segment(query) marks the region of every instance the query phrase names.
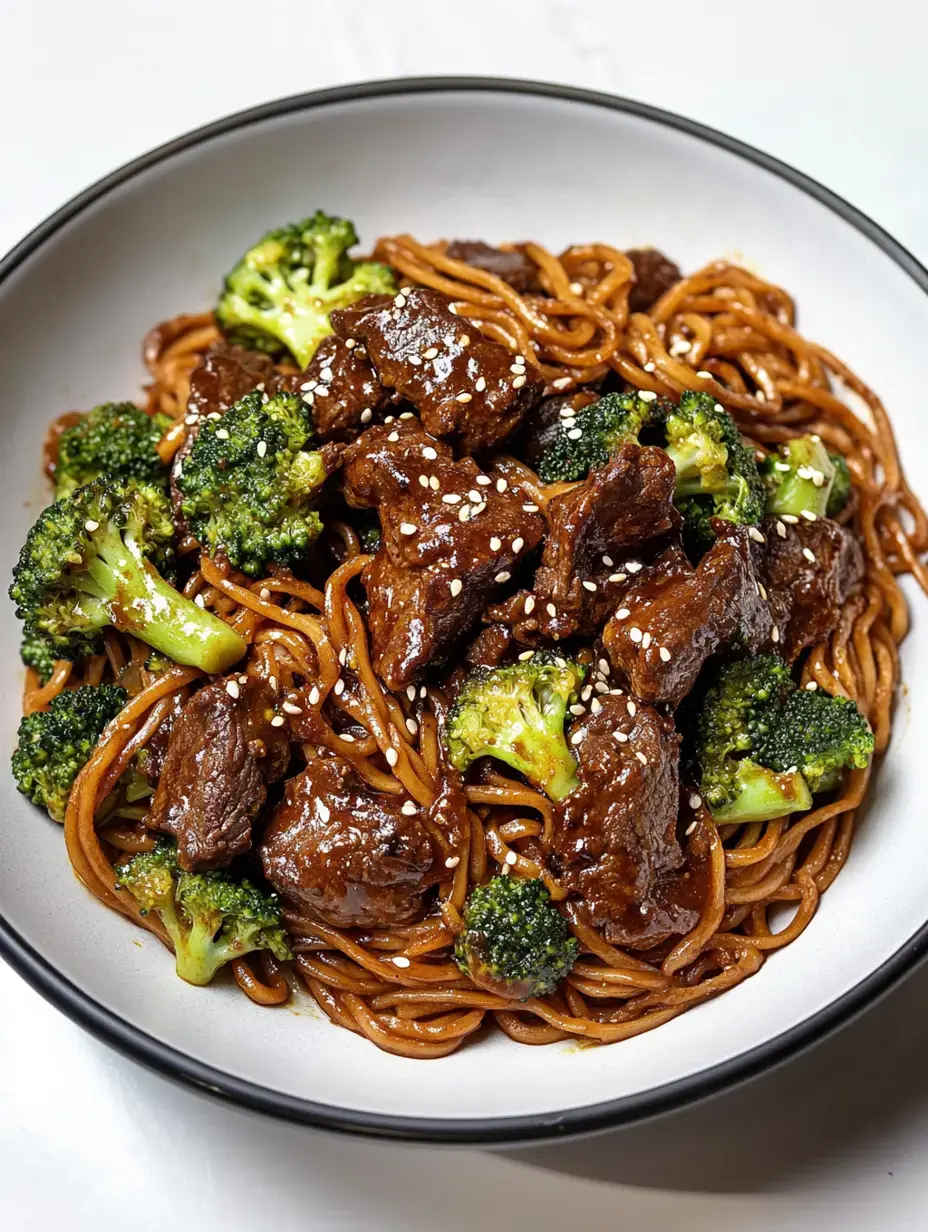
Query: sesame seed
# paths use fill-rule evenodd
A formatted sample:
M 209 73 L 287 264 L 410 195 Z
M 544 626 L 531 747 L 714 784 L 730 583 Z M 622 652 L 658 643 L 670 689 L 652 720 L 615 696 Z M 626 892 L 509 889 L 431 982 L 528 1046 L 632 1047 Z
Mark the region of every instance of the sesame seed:
M 481 493 L 475 489 L 469 490 L 468 496 L 471 501 L 475 503 L 480 503 L 481 499 Z
M 588 580 L 583 580 L 582 583 L 583 588 L 590 592 L 596 592 L 597 588 L 597 584 L 595 582 Z
M 778 643 L 780 639 L 780 635 L 779 630 L 777 626 L 773 626 L 771 630 L 771 639 L 774 643 Z
M 788 472 L 791 468 L 789 463 L 781 461 L 774 461 L 774 469 L 780 472 Z
M 594 683 L 593 688 L 598 693 L 609 693 L 609 686 L 604 681 L 597 679 Z
M 461 347 L 465 347 L 469 345 L 471 340 L 469 335 L 465 334 L 461 334 L 458 340 Z
M 485 377 L 481 376 L 477 378 L 475 384 L 475 388 L 477 392 L 483 392 L 486 388 L 486 381 Z
M 200 608 L 205 609 L 206 605 L 204 595 L 199 593 L 194 596 L 194 601 Z
M 221 414 L 218 412 L 212 412 L 207 415 L 207 419 L 212 420 L 217 420 L 221 418 Z
M 495 581 L 501 584 L 509 581 L 511 577 L 511 573 L 507 571 L 502 571 L 495 576 Z
M 415 719 L 411 718 L 406 718 L 406 726 L 409 733 L 414 736 L 418 730 L 418 725 Z
M 615 614 L 615 619 L 622 620 L 626 619 L 630 615 L 630 611 L 627 607 L 623 607 L 618 610 Z
M 758 583 L 758 593 L 762 599 L 766 601 L 768 598 L 768 593 L 765 587 L 762 583 Z
M 539 507 L 536 505 L 531 503 L 527 503 L 522 506 L 522 510 L 527 513 L 535 513 L 539 511 Z
M 248 683 L 248 679 L 247 675 L 243 674 L 238 677 L 238 681 L 240 685 L 245 685 Z
M 635 574 L 642 570 L 643 566 L 640 562 L 632 561 L 625 563 L 624 568 L 630 573 Z
M 572 377 L 562 377 L 552 381 L 552 387 L 559 390 L 565 389 L 572 384 Z
M 345 345 L 347 349 L 352 350 L 358 344 L 354 338 L 349 338 L 345 340 Z
M 453 578 L 450 584 L 450 592 L 453 597 L 457 597 L 461 592 L 463 588 L 463 581 L 459 578 Z
M 395 749 L 391 747 L 385 751 L 385 758 L 389 766 L 395 767 L 398 761 L 398 755 Z
M 817 682 L 813 681 L 809 681 L 805 686 L 806 691 L 815 692 L 818 688 Z
M 368 423 L 371 421 L 373 414 L 372 410 L 366 409 L 360 414 L 360 419 L 362 423 Z
M 765 543 L 766 541 L 765 537 L 755 526 L 750 526 L 748 532 L 751 539 L 759 543 Z
M 422 362 L 421 358 L 417 355 L 409 355 L 407 361 L 411 365 L 415 367 L 421 366 Z
M 452 493 L 448 493 L 442 496 L 442 502 L 448 504 L 452 505 L 460 503 L 462 497 L 458 494 Z
M 649 373 L 655 371 L 655 364 L 653 361 L 649 361 L 643 365 L 643 370 Z
M 506 479 L 501 478 L 496 481 L 496 488 L 499 493 L 502 493 L 506 491 L 508 487 L 508 483 Z
M 689 836 L 696 828 L 697 823 L 694 819 L 687 828 L 684 832 L 685 836 Z
M 347 662 L 347 648 L 342 648 L 338 654 L 338 661 L 340 665 L 344 666 Z
M 802 553 L 806 560 L 812 563 L 816 563 L 816 557 L 813 551 L 812 551 L 807 547 L 802 548 Z
M 319 816 L 323 822 L 329 822 L 331 815 L 331 810 L 321 799 L 317 799 L 316 804 Z
M 625 733 L 620 731 L 616 731 L 612 733 L 614 739 L 618 742 L 623 744 L 628 742 L 629 736 Z
M 415 524 L 405 522 L 400 525 L 400 531 L 402 535 L 410 536 L 416 533 L 417 529 Z
M 518 656 L 519 661 L 525 661 L 529 660 L 533 657 L 535 652 L 532 649 L 527 651 L 521 652 Z
M 427 476 L 421 473 L 418 477 L 418 481 L 421 487 L 428 489 L 429 485 L 429 481 Z
M 521 388 L 526 382 L 526 375 L 517 375 L 513 380 L 512 385 L 514 389 Z
M 648 760 L 645 754 L 639 750 L 636 750 L 635 754 L 636 758 L 640 761 L 642 765 L 648 765 Z
M 459 520 L 461 523 L 468 521 L 471 515 L 471 506 L 467 505 L 463 505 L 459 512 Z
M 607 579 L 611 583 L 619 583 L 627 580 L 627 574 L 620 572 L 611 574 Z
M 314 685 L 311 689 L 308 697 L 308 701 L 311 706 L 317 705 L 320 699 L 320 693 L 318 688 Z
M 721 403 L 716 402 L 714 405 L 715 410 L 720 413 L 724 413 L 724 408 Z
M 93 532 L 99 529 L 99 522 L 93 519 L 89 519 L 85 521 L 85 529 L 89 532 Z
M 642 645 L 643 649 L 647 649 L 651 645 L 652 639 L 652 635 L 648 632 L 644 632 L 642 640 Z
M 521 551 L 524 545 L 524 539 L 520 536 L 519 536 L 512 540 L 512 551 L 517 554 Z
M 581 428 L 572 428 L 566 433 L 569 440 L 577 440 L 581 438 L 583 434 Z
M 285 701 L 282 706 L 283 710 L 288 714 L 293 715 L 299 715 L 303 713 L 303 711 L 301 707 L 289 701 Z
M 689 798 L 689 807 L 694 810 L 699 809 L 702 805 L 702 799 L 700 795 L 694 792 Z
M 352 734 L 348 733 L 340 733 L 340 739 L 345 742 L 351 743 L 355 743 L 355 738 Z
M 565 405 L 559 409 L 559 415 L 563 418 L 572 418 L 576 413 L 570 405 Z
M 813 512 L 807 509 L 803 509 L 801 512 L 801 516 L 810 522 L 815 522 L 817 519 L 817 515 Z
M 660 646 L 659 653 L 660 659 L 664 662 L 669 662 L 672 656 L 670 650 L 665 646 Z
M 399 968 L 407 969 L 410 965 L 410 959 L 402 955 L 396 955 L 392 959 L 393 964 Z
M 804 465 L 797 468 L 797 476 L 802 479 L 807 480 L 812 479 L 813 475 L 813 469 L 807 465 Z
M 440 486 L 440 482 L 437 476 L 433 475 L 428 480 L 430 488 L 435 491 L 439 490 Z
M 315 389 L 317 382 L 314 380 L 310 380 L 303 383 L 298 388 L 304 392 L 309 392 Z
M 505 863 L 509 865 L 510 867 L 514 866 L 517 862 L 518 857 L 514 851 L 508 851 L 505 857 Z
M 565 415 L 564 414 L 562 426 L 566 429 L 570 428 L 571 429 L 575 427 L 577 422 L 574 411 L 571 411 Z
M 712 373 L 706 370 L 697 370 L 696 375 L 699 377 L 706 379 L 712 379 Z
M 185 424 L 190 425 L 197 423 L 199 419 L 199 415 L 195 413 L 187 415 L 184 420 Z
M 398 432 L 394 431 L 389 434 L 387 438 L 389 442 L 394 443 L 398 442 L 400 438 Z
M 585 712 L 585 707 L 581 704 L 574 704 L 569 707 L 569 713 L 575 716 L 582 716 Z
M 571 744 L 575 746 L 579 744 L 582 741 L 584 734 L 582 730 L 575 733 L 571 736 Z
M 557 616 L 557 610 L 555 604 L 551 602 L 546 604 L 546 611 L 549 616 L 553 618 Z
M 515 363 L 510 366 L 510 372 L 517 375 L 525 374 L 526 370 L 524 363 Z
M 268 677 L 268 683 L 272 689 L 272 690 L 277 691 L 279 682 L 276 675 L 272 675 Z
M 640 643 L 643 638 L 643 632 L 636 626 L 632 626 L 629 632 L 629 636 L 634 643 Z
M 240 695 L 240 691 L 238 683 L 231 680 L 226 683 L 226 691 L 228 695 L 234 699 L 237 699 Z
M 472 399 L 472 395 L 468 392 L 463 392 L 456 396 L 456 401 L 462 404 L 469 403 Z
M 602 705 L 601 701 L 597 698 L 593 698 L 593 699 L 590 705 L 591 712 L 594 714 L 598 714 L 602 709 Z
M 456 856 L 452 856 L 445 859 L 445 867 L 449 869 L 455 868 L 460 862 L 460 857 Z
M 263 458 L 267 452 L 267 445 L 266 441 L 260 440 L 257 445 L 256 450 L 258 456 Z
M 825 476 L 823 472 L 819 470 L 813 470 L 812 479 L 814 486 L 819 487 L 824 486 L 825 480 Z
M 525 615 L 529 615 L 534 610 L 535 604 L 535 598 L 530 594 L 526 599 L 524 604 L 523 611 Z
M 610 568 L 613 567 L 614 563 L 613 559 L 607 555 L 602 555 L 602 562 L 605 566 Z
M 279 715 L 275 715 L 271 720 L 271 726 L 277 728 L 282 726 L 285 724 L 285 720 L 283 716 Z
M 629 700 L 627 703 L 627 711 L 630 717 L 635 717 L 636 713 L 636 706 L 633 701 Z
M 649 402 L 656 400 L 657 395 L 654 391 L 641 391 L 638 396 L 642 401 Z
M 229 439 L 229 434 L 227 430 L 223 428 L 219 428 L 215 434 L 218 439 L 225 440 Z
M 488 476 L 484 475 L 479 475 L 476 480 L 476 483 L 481 486 L 489 486 L 492 481 Z
M 322 381 L 329 384 L 333 379 L 334 375 L 331 367 L 327 366 L 321 370 L 320 375 Z
M 436 450 L 431 446 L 427 446 L 423 448 L 423 456 L 428 460 L 436 460 L 438 455 Z
M 786 527 L 781 520 L 777 520 L 776 525 L 776 530 L 778 535 L 782 538 L 786 538 L 787 534 Z
M 414 801 L 410 800 L 406 800 L 401 807 L 401 813 L 407 816 L 415 815 L 417 811 L 417 807 Z
M 422 357 L 427 360 L 434 359 L 438 354 L 438 348 L 433 346 L 424 351 Z
M 426 699 L 428 692 L 426 685 L 421 685 L 419 693 L 420 699 Z
M 339 678 L 334 685 L 333 690 L 335 696 L 341 696 L 345 689 L 345 681 Z
M 486 507 L 486 502 L 482 501 L 478 501 L 478 503 L 473 506 L 472 510 L 473 516 L 479 515 Z
M 414 702 L 416 697 L 416 689 L 414 685 L 409 685 L 406 690 L 406 694 L 408 699 L 412 702 Z
M 405 306 L 407 301 L 405 296 L 401 293 L 400 293 L 395 296 L 394 301 L 394 306 L 401 308 Z

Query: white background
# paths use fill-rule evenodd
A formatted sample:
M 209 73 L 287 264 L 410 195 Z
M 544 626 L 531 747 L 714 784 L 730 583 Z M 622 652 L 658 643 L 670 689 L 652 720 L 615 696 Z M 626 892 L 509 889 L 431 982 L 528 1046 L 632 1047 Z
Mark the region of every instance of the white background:
M 776 1073 L 695 1109 L 591 1141 L 493 1154 L 418 1149 L 335 1138 L 253 1117 L 177 1089 L 118 1057 L 47 1006 L 9 969 L 0 965 L 0 1228 L 157 1232 L 255 1229 L 475 1229 L 616 1227 L 654 1230 L 928 1229 L 928 969 L 843 1033 Z M 622 0 L 476 0 L 452 5 L 436 0 L 160 0 L 49 0 L 18 5 L 0 0 L 0 134 L 0 252 L 86 184 L 152 146 L 228 112 L 282 95 L 355 80 L 410 74 L 484 74 L 549 79 L 637 97 L 719 127 L 792 163 L 852 200 L 928 263 L 928 14 L 915 0 L 811 0 L 627 3 Z M 566 151 L 537 150 L 527 162 L 527 176 L 577 175 Z

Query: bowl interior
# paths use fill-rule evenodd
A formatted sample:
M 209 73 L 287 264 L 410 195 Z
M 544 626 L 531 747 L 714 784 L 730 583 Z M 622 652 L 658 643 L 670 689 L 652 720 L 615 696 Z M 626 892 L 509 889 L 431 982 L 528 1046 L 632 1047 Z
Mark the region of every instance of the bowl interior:
M 321 206 L 354 218 L 365 244 L 384 231 L 497 240 L 535 238 L 554 249 L 580 239 L 662 247 L 688 270 L 719 256 L 737 259 L 789 289 L 799 302 L 801 328 L 851 363 L 881 393 L 894 421 L 910 480 L 923 491 L 928 449 L 919 424 L 923 383 L 921 353 L 928 330 L 928 297 L 889 254 L 821 201 L 745 157 L 656 120 L 582 101 L 482 89 L 386 95 L 286 111 L 199 142 L 124 180 L 43 241 L 0 285 L 2 479 L 4 495 L 0 574 L 7 577 L 27 527 L 47 497 L 39 472 L 39 449 L 48 419 L 65 410 L 138 395 L 144 376 L 139 353 L 143 332 L 165 316 L 210 307 L 221 275 L 265 228 Z M 641 1097 L 745 1057 L 842 998 L 894 956 L 926 924 L 924 874 L 910 853 L 921 849 L 924 807 L 918 760 L 928 740 L 928 701 L 912 690 L 900 696 L 892 747 L 880 769 L 849 861 L 804 935 L 745 985 L 655 1031 L 610 1048 L 526 1048 L 489 1034 L 442 1061 L 426 1065 L 384 1054 L 356 1036 L 332 1027 L 304 996 L 282 1010 L 257 1009 L 229 985 L 199 992 L 177 980 L 164 949 L 92 899 L 73 878 L 58 829 L 17 795 L 5 763 L 0 780 L 0 913 L 46 964 L 128 1025 L 192 1060 L 272 1092 L 360 1116 L 459 1119 L 535 1117 L 549 1128 L 585 1107 Z M 19 711 L 18 632 L 9 602 L 3 602 L 0 723 L 4 750 L 13 748 Z M 928 650 L 918 608 L 915 631 L 903 645 L 903 678 L 911 683 L 925 673 Z

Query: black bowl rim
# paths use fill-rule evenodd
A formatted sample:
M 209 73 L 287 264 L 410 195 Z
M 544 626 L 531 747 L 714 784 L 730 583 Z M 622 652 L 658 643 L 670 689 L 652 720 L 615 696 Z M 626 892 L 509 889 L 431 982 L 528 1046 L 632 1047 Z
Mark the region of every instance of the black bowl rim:
M 114 1048 L 152 1070 L 183 1085 L 269 1116 L 318 1128 L 377 1138 L 434 1144 L 507 1145 L 590 1133 L 630 1124 L 672 1111 L 757 1076 L 818 1042 L 875 1003 L 918 965 L 928 953 L 928 921 L 890 958 L 857 985 L 823 1009 L 770 1040 L 723 1063 L 643 1093 L 555 1113 L 485 1118 L 439 1118 L 384 1115 L 323 1104 L 278 1092 L 225 1073 L 179 1051 L 125 1021 L 61 974 L 0 915 L 0 953 L 29 984 L 63 1013 Z M 633 115 L 679 131 L 740 156 L 800 188 L 869 238 L 928 294 L 928 270 L 877 223 L 835 193 L 793 167 L 741 141 L 695 121 L 635 100 L 568 86 L 521 79 L 440 76 L 402 78 L 357 83 L 290 96 L 232 114 L 168 142 L 115 170 L 70 200 L 27 235 L 0 262 L 0 286 L 49 238 L 98 200 L 151 167 L 217 137 L 283 115 L 352 101 L 433 93 L 493 93 L 562 100 Z

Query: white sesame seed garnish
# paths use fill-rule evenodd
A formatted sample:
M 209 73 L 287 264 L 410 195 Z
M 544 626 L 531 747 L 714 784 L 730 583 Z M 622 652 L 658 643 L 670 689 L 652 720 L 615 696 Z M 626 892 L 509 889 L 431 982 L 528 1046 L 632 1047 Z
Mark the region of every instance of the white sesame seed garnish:
M 467 522 L 471 515 L 472 509 L 470 505 L 463 505 L 459 512 L 458 516 L 460 522 Z
M 478 501 L 478 504 L 473 505 L 472 510 L 473 516 L 477 517 L 476 516 L 483 512 L 486 507 L 486 501 Z
M 562 426 L 566 429 L 573 429 L 576 425 L 576 418 L 573 412 L 571 412 L 563 416 L 563 421 Z
M 503 478 L 499 478 L 496 482 L 496 488 L 499 493 L 503 493 L 508 489 L 508 484 L 507 480 Z
M 421 487 L 428 489 L 429 485 L 429 481 L 427 476 L 421 473 L 418 477 L 418 481 Z
M 597 592 L 597 584 L 590 580 L 583 580 L 582 583 L 583 588 L 590 592 Z
M 449 869 L 456 868 L 460 862 L 460 856 L 452 856 L 445 859 L 445 867 Z
M 594 697 L 591 702 L 590 707 L 591 711 L 594 715 L 599 713 L 602 709 L 602 704 L 599 699 Z
M 438 354 L 438 348 L 433 346 L 425 350 L 422 354 L 422 358 L 428 360 L 436 358 Z
M 414 702 L 416 697 L 416 689 L 414 685 L 409 685 L 406 690 L 406 694 L 410 702 Z
M 642 563 L 635 561 L 625 563 L 624 568 L 630 573 L 635 574 L 639 572 L 643 569 Z
M 524 545 L 524 539 L 520 536 L 519 536 L 512 540 L 512 551 L 517 554 L 521 551 Z
M 502 584 L 509 581 L 511 577 L 511 573 L 504 570 L 495 575 L 495 582 Z
M 577 440 L 581 438 L 583 434 L 581 428 L 572 428 L 566 433 L 569 440 Z
M 717 401 L 714 405 L 714 409 L 720 413 L 724 413 L 724 408 L 722 404 Z
M 461 394 L 457 395 L 455 400 L 459 403 L 463 404 L 468 403 L 472 400 L 472 394 L 468 392 L 462 392 Z
M 463 586 L 463 581 L 459 578 L 454 578 L 450 583 L 450 592 L 453 597 L 457 597 L 462 592 Z
M 661 646 L 659 649 L 659 653 L 660 659 L 664 662 L 669 662 L 672 656 L 670 650 L 665 646 Z
M 619 583 L 627 580 L 627 575 L 621 572 L 617 572 L 609 575 L 608 580 L 611 583 Z
M 486 380 L 484 376 L 479 376 L 475 382 L 475 390 L 478 392 L 483 392 L 486 388 Z
M 515 865 L 518 859 L 517 854 L 513 851 L 508 851 L 505 857 L 505 863 L 511 867 Z
M 625 620 L 630 614 L 630 610 L 626 606 L 617 610 L 614 616 L 615 619 L 620 620 Z
M 219 439 L 225 440 L 229 439 L 229 434 L 227 430 L 223 428 L 219 428 L 215 434 L 218 440 Z
M 628 742 L 629 738 L 627 734 L 621 731 L 616 731 L 612 733 L 615 740 L 620 743 L 623 744 Z
M 613 559 L 607 555 L 602 555 L 602 562 L 605 566 L 610 568 L 613 567 L 614 563 Z
M 781 517 L 781 520 L 786 523 L 793 525 L 798 523 L 799 519 L 796 515 L 788 514 L 784 513 Z
M 471 489 L 468 494 L 470 500 L 475 503 L 481 503 L 481 493 L 475 489 Z
M 430 476 L 428 482 L 431 489 L 435 491 L 439 490 L 440 486 L 440 482 L 437 476 L 433 475 L 434 476 Z
M 555 605 L 552 601 L 546 604 L 546 611 L 549 616 L 553 618 L 557 616 L 557 610 Z
M 648 765 L 648 760 L 645 754 L 641 750 L 636 750 L 635 754 L 636 758 L 640 761 L 642 765 Z
M 401 308 L 405 306 L 407 301 L 405 296 L 401 293 L 400 293 L 395 296 L 393 303 L 396 307 Z
M 185 424 L 190 425 L 197 423 L 199 419 L 199 415 L 196 413 L 193 413 L 186 415 L 184 420 Z
M 311 689 L 308 697 L 308 701 L 311 706 L 317 705 L 320 699 L 320 693 L 318 688 L 314 685 Z
M 420 699 L 425 699 L 428 694 L 427 686 L 423 685 L 420 688 L 419 693 Z
M 698 822 L 694 820 L 687 828 L 684 833 L 685 836 L 689 836 L 696 828 Z
M 260 440 L 256 447 L 256 451 L 258 456 L 263 458 L 267 452 L 267 444 L 265 440 Z
M 598 693 L 609 693 L 609 685 L 602 680 L 598 679 L 594 683 L 593 688 Z
M 338 679 L 333 688 L 333 692 L 335 696 L 341 696 L 345 689 L 345 683 L 343 679 Z
M 394 431 L 388 435 L 387 439 L 390 443 L 394 443 L 398 442 L 400 438 L 398 432 Z
M 410 967 L 410 959 L 402 955 L 396 955 L 392 959 L 393 964 L 399 968 L 404 969 Z
M 778 643 L 780 639 L 780 635 L 779 630 L 777 626 L 773 626 L 771 630 L 771 639 L 774 643 Z
M 268 677 L 268 683 L 272 690 L 276 692 L 279 684 L 278 679 L 276 675 L 272 675 Z
M 279 715 L 275 715 L 271 720 L 271 726 L 277 728 L 281 727 L 285 724 L 285 720 L 283 716 Z
M 315 389 L 317 382 L 314 380 L 310 380 L 303 383 L 299 386 L 300 391 L 305 392 L 309 392 Z
M 411 355 L 407 357 L 407 362 L 411 365 L 415 367 L 421 366 L 422 362 L 421 358 L 417 355 Z
M 303 711 L 301 707 L 289 701 L 285 701 L 282 705 L 282 709 L 288 714 L 293 715 L 299 715 L 303 713 Z
M 648 649 L 652 642 L 652 635 L 647 631 L 643 633 L 642 642 L 642 649 Z
M 689 807 L 694 810 L 699 809 L 702 805 L 702 799 L 700 795 L 696 793 L 689 796 Z
M 774 461 L 774 469 L 780 472 L 788 472 L 791 468 L 789 463 L 782 461 Z
M 779 537 L 786 539 L 787 534 L 786 526 L 785 526 L 782 520 L 777 520 L 776 525 L 776 530 Z
M 809 465 L 804 465 L 797 468 L 797 476 L 802 479 L 807 480 L 812 479 L 814 471 Z
M 100 524 L 97 520 L 89 519 L 85 521 L 85 528 L 87 531 L 92 533 L 98 529 Z
M 527 379 L 525 375 L 516 375 L 512 382 L 512 387 L 515 389 L 521 388 L 525 384 Z
M 484 475 L 479 475 L 476 479 L 476 484 L 480 486 L 489 486 L 492 481 L 488 476 Z
M 366 424 L 370 422 L 373 416 L 373 412 L 369 409 L 366 409 L 361 412 L 360 418 L 361 422 Z
M 534 610 L 535 604 L 535 599 L 531 594 L 525 600 L 523 609 L 524 615 L 529 615 Z
M 643 638 L 643 634 L 640 628 L 636 626 L 632 626 L 629 631 L 629 635 L 632 641 L 637 644 L 641 642 Z
M 415 736 L 418 730 L 418 725 L 415 719 L 411 718 L 406 718 L 405 724 L 409 734 Z
M 650 373 L 654 371 L 656 366 L 653 361 L 649 361 L 643 365 L 643 370 Z
M 801 512 L 801 516 L 810 522 L 814 522 L 817 520 L 817 516 L 814 512 L 804 508 Z
M 535 652 L 532 649 L 527 651 L 521 652 L 518 656 L 518 661 L 525 661 L 529 660 L 533 657 Z
M 629 700 L 627 703 L 627 711 L 630 717 L 635 717 L 636 713 L 636 706 L 633 701 Z
M 221 418 L 221 414 L 215 411 L 208 414 L 206 418 L 210 420 L 217 420 Z
M 425 446 L 422 451 L 423 455 L 426 459 L 431 461 L 437 459 L 437 451 L 431 446 Z
M 575 746 L 579 744 L 582 740 L 585 733 L 581 730 L 573 734 L 570 739 L 571 744 Z
M 357 344 L 356 340 L 353 338 L 346 339 L 344 344 L 347 349 L 352 350 Z
M 811 563 L 815 563 L 817 559 L 813 551 L 812 551 L 807 547 L 802 548 L 802 553 L 805 559 Z
M 401 534 L 408 536 L 414 535 L 418 529 L 415 524 L 405 522 L 401 524 L 400 529 Z
M 451 505 L 457 504 L 461 502 L 462 498 L 459 494 L 451 493 L 447 493 L 441 497 L 442 502 Z
M 231 680 L 226 683 L 226 691 L 228 695 L 234 699 L 237 699 L 240 695 L 240 689 L 238 684 L 235 680 Z
M 414 801 L 410 800 L 406 800 L 401 807 L 401 812 L 403 815 L 410 816 L 415 815 L 417 811 L 417 807 Z
M 768 593 L 765 587 L 762 583 L 758 583 L 758 593 L 762 599 L 766 601 L 768 598 Z
M 649 402 L 656 400 L 657 394 L 653 391 L 649 391 L 640 391 L 638 395 L 642 401 Z
M 569 713 L 575 716 L 582 716 L 585 712 L 585 707 L 581 704 L 574 704 L 569 707 Z
M 398 755 L 395 749 L 391 747 L 385 751 L 385 758 L 389 766 L 395 767 L 398 761 Z
M 805 686 L 806 691 L 815 692 L 818 688 L 817 682 L 813 681 L 809 681 Z
M 756 542 L 761 543 L 765 543 L 766 541 L 765 537 L 755 526 L 751 526 L 748 531 L 750 538 Z
M 539 507 L 535 504 L 531 503 L 527 503 L 522 506 L 522 510 L 527 513 L 535 513 L 539 511 Z

